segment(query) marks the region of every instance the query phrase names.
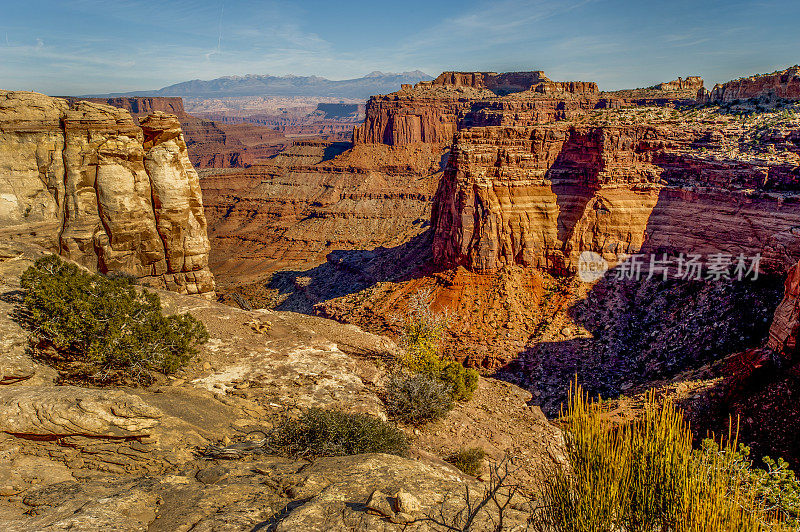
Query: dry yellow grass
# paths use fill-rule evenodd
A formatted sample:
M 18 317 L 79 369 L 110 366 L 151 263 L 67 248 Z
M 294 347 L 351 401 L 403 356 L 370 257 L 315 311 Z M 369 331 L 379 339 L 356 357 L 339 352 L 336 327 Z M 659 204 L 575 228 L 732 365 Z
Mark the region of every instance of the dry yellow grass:
M 726 438 L 716 452 L 693 451 L 691 434 L 680 410 L 669 400 L 659 400 L 652 391 L 647 398 L 645 412 L 637 419 L 620 427 L 612 427 L 601 401 L 590 401 L 579 386 L 573 385 L 566 409 L 562 414 L 565 426 L 568 467 L 554 471 L 544 479 L 542 489 L 544 503 L 537 516 L 538 529 L 559 532 L 724 532 L 733 531 L 752 532 L 788 530 L 784 525 L 770 517 L 756 501 L 755 494 L 730 461 L 735 459 L 736 436 Z

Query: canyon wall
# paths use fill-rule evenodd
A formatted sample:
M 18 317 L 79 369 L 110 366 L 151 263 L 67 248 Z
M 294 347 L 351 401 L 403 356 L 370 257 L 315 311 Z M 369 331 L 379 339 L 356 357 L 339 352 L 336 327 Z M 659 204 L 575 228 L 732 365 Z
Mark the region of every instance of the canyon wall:
M 434 97 L 400 92 L 392 95 L 372 97 L 367 105 L 365 122 L 354 129 L 353 142 L 357 144 L 382 144 L 402 146 L 417 143 L 430 143 L 444 146 L 452 143 L 455 132 L 477 126 L 498 125 L 518 125 L 541 124 L 574 118 L 598 107 L 612 107 L 620 104 L 616 101 L 607 101 L 592 95 L 578 95 L 567 97 L 550 97 L 543 95 L 528 98 L 488 99 L 474 99 L 456 95 Z
M 370 250 L 399 247 L 428 230 L 432 200 L 441 172 L 442 150 L 431 145 L 396 147 L 382 145 L 358 146 L 346 151 L 350 146 L 344 142 L 298 142 L 271 160 L 272 164 L 205 176 L 201 180 L 212 242 L 211 265 L 223 288 L 264 278 L 279 270 L 300 272 L 324 264 L 331 253 L 358 254 Z M 335 289 L 340 293 L 347 288 L 344 283 Z
M 704 82 L 702 78 L 698 76 L 689 76 L 685 79 L 680 77 L 675 80 L 668 82 L 664 82 L 656 85 L 655 88 L 659 90 L 672 91 L 679 91 L 686 90 L 696 92 L 704 87 Z
M 712 89 L 708 100 L 715 103 L 730 102 L 737 100 L 743 100 L 762 97 L 793 100 L 800 100 L 800 64 L 786 69 L 769 74 L 759 75 L 737 79 L 722 84 L 718 84 Z
M 131 115 L 137 118 L 146 116 L 154 112 L 159 111 L 180 116 L 186 114 L 183 103 L 182 97 L 120 97 L 98 98 L 64 97 L 59 97 L 66 100 L 69 105 L 74 105 L 81 101 L 85 101 L 112 106 L 128 111 Z
M 611 130 L 554 125 L 522 128 L 474 128 L 457 133 L 449 164 L 438 190 L 432 216 L 434 261 L 446 267 L 461 265 L 473 270 L 495 270 L 504 265 L 517 264 L 559 271 L 572 269 L 581 250 L 598 248 L 610 254 L 641 247 L 650 212 L 658 199 L 657 175 L 645 162 L 653 147 L 646 139 L 649 130 Z M 603 185 L 625 183 L 625 189 Z
M 450 143 L 457 129 L 460 115 L 470 107 L 471 103 L 468 99 L 455 97 L 446 99 L 409 97 L 403 95 L 373 96 L 367 104 L 365 122 L 354 128 L 353 139 L 354 144 L 384 144 L 392 146 L 399 146 L 417 143 L 446 144 Z
M 593 82 L 555 82 L 551 80 L 541 71 L 511 72 L 499 74 L 492 72 L 457 72 L 449 71 L 440 74 L 435 80 L 418 82 L 418 87 L 444 86 L 465 87 L 489 90 L 496 94 L 501 95 L 525 91 L 531 91 L 547 93 L 552 92 L 583 93 L 594 93 L 598 92 L 597 84 Z
M 582 251 L 594 251 L 613 264 L 619 254 L 653 251 L 680 253 L 761 255 L 764 270 L 784 273 L 800 256 L 800 243 L 795 230 L 800 224 L 800 195 L 779 192 L 800 184 L 798 164 L 758 162 L 725 163 L 692 153 L 700 135 L 684 129 L 650 125 L 628 126 L 587 126 L 559 123 L 526 127 L 479 127 L 457 132 L 447 168 L 438 189 L 432 215 L 434 261 L 443 267 L 463 266 L 476 271 L 492 271 L 507 265 L 537 266 L 556 272 L 575 272 Z
M 798 336 L 800 332 L 800 263 L 796 263 L 790 270 L 786 278 L 784 296 L 776 311 L 770 330 L 767 347 L 775 353 L 779 354 L 784 362 L 797 363 Z
M 141 120 L 140 128 L 127 111 L 97 103 L 79 102 L 70 105 L 64 100 L 35 93 L 1 91 L 0 96 L 0 222 L 5 239 L 33 238 L 62 255 L 100 272 L 119 272 L 134 276 L 149 284 L 185 293 L 214 295 L 214 279 L 208 267 L 209 244 L 198 177 L 189 159 L 181 127 L 176 116 L 157 112 Z
M 542 71 L 498 73 L 488 72 L 445 72 L 432 81 L 424 81 L 413 86 L 405 85 L 395 93 L 370 97 L 366 107 L 364 123 L 354 128 L 352 141 L 356 144 L 375 144 L 404 145 L 420 143 L 450 144 L 456 131 L 478 126 L 506 125 L 523 126 L 575 119 L 595 110 L 648 106 L 670 107 L 682 102 L 692 102 L 703 82 L 698 76 L 661 84 L 657 87 L 610 93 L 599 92 L 597 83 L 580 81 L 562 82 L 551 81 Z

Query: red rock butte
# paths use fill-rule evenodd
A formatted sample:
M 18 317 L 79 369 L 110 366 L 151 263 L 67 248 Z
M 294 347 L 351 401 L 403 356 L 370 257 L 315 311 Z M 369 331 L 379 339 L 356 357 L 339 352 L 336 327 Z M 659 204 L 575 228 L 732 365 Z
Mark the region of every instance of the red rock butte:
M 673 105 L 677 102 L 693 102 L 704 84 L 701 77 L 691 76 L 645 89 L 611 92 L 600 92 L 595 82 L 581 81 L 552 81 L 541 71 L 499 73 L 487 72 L 444 72 L 434 80 L 420 82 L 413 86 L 406 84 L 397 92 L 387 95 L 374 96 L 367 102 L 365 122 L 354 129 L 353 144 L 374 144 L 403 145 L 421 143 L 449 144 L 457 130 L 478 126 L 514 126 L 546 123 L 570 119 L 596 109 L 604 109 L 638 105 Z

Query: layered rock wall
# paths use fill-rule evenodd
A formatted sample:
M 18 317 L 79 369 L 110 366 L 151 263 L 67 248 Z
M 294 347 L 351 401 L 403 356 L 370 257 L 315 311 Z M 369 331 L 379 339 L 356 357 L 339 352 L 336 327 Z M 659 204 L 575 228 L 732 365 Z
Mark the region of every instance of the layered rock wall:
M 434 80 L 429 82 L 419 82 L 418 87 L 446 86 L 465 87 L 490 90 L 496 94 L 506 94 L 527 91 L 531 91 L 548 93 L 555 92 L 582 93 L 584 92 L 595 93 L 599 91 L 595 82 L 555 82 L 551 80 L 541 71 L 511 72 L 499 74 L 492 72 L 457 72 L 449 71 L 441 74 Z
M 459 117 L 472 106 L 468 98 L 413 98 L 394 95 L 372 97 L 367 104 L 365 122 L 354 129 L 353 144 L 384 144 L 392 146 L 399 146 L 417 143 L 446 144 L 450 143 L 458 127 Z
M 213 270 L 220 277 L 223 289 L 239 280 L 253 281 L 279 270 L 308 269 L 325 263 L 331 253 L 336 252 L 350 258 L 372 250 L 401 246 L 427 230 L 432 200 L 441 172 L 442 151 L 432 145 L 397 147 L 381 145 L 357 146 L 343 154 L 344 145 L 305 142 L 297 144 L 275 158 L 273 166 L 263 166 L 206 176 L 201 179 L 209 224 L 209 235 L 213 242 L 211 260 Z M 315 286 L 302 287 L 313 293 Z
M 101 272 L 120 272 L 140 278 L 146 283 L 186 293 L 214 294 L 214 279 L 208 267 L 209 245 L 198 177 L 189 159 L 180 124 L 175 116 L 157 112 L 142 121 L 142 127 L 137 126 L 128 111 L 90 102 L 79 102 L 70 106 L 66 101 L 26 92 L 0 92 L 0 223 L 4 234 L 11 238 L 26 238 L 35 226 L 41 241 L 62 255 Z
M 800 64 L 787 69 L 769 74 L 746 77 L 715 85 L 708 98 L 712 102 L 719 103 L 763 97 L 793 100 L 800 100 Z
M 769 191 L 771 167 L 715 163 L 685 153 L 695 140 L 679 131 L 647 125 L 612 127 L 579 126 L 562 124 L 523 127 L 481 127 L 458 132 L 447 169 L 437 191 L 432 215 L 434 260 L 443 267 L 461 265 L 476 271 L 494 271 L 506 265 L 538 266 L 557 272 L 575 272 L 581 251 L 596 251 L 613 265 L 619 254 L 653 251 L 681 253 L 762 255 L 762 268 L 783 273 L 800 257 L 800 248 L 795 229 L 800 223 L 800 199 Z
M 593 110 L 645 105 L 668 106 L 676 101 L 675 95 L 664 95 L 659 91 L 627 91 L 623 94 L 600 93 L 596 83 L 579 81 L 553 82 L 540 71 L 499 73 L 489 72 L 445 72 L 432 81 L 419 82 L 414 88 L 406 85 L 397 93 L 371 97 L 367 104 L 364 123 L 354 128 L 353 144 L 373 144 L 404 145 L 420 143 L 450 144 L 455 131 L 477 126 L 500 125 L 532 125 L 572 119 Z M 675 82 L 683 86 L 695 83 L 695 77 Z M 689 91 L 693 100 L 695 91 Z
M 785 281 L 785 290 L 783 299 L 776 310 L 774 318 L 770 329 L 767 347 L 775 353 L 779 353 L 784 361 L 797 363 L 798 334 L 800 336 L 800 263 L 796 263 L 790 270 Z
M 668 82 L 664 82 L 656 85 L 655 88 L 659 90 L 670 91 L 680 91 L 687 90 L 696 92 L 704 87 L 704 82 L 701 76 L 689 76 L 684 79 L 680 77 L 675 80 Z

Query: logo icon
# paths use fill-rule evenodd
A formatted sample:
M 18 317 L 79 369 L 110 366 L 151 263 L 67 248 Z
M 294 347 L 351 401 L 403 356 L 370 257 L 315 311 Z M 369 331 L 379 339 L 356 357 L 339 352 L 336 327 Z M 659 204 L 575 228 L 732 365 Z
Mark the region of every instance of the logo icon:
M 608 262 L 599 254 L 592 251 L 584 251 L 579 255 L 578 270 L 578 277 L 584 282 L 590 283 L 598 280 L 605 274 L 608 269 Z

